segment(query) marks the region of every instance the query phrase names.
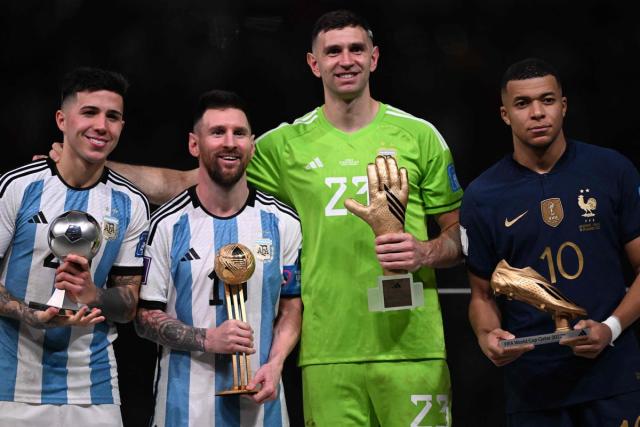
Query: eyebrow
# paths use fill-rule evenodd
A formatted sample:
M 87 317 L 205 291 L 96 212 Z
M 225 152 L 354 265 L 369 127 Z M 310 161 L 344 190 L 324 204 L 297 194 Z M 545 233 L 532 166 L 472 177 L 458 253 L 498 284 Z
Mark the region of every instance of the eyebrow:
M 348 45 L 349 49 L 358 48 L 362 49 L 363 51 L 366 47 L 366 43 L 360 42 L 353 42 L 355 43 L 351 43 Z M 336 49 L 340 50 L 342 49 L 342 45 L 338 44 L 333 44 L 325 47 L 323 51 L 326 53 Z
M 514 97 L 514 101 L 519 100 L 526 100 L 542 98 L 549 96 L 556 96 L 555 92 L 551 91 L 549 92 L 545 92 L 537 96 L 533 97 L 534 96 L 522 95 L 516 96 Z
M 88 110 L 93 111 L 98 111 L 102 110 L 98 107 L 93 105 L 88 104 L 90 105 L 85 105 L 80 107 L 80 111 L 84 111 Z M 123 112 L 113 109 L 108 109 L 105 114 L 116 115 L 120 118 L 124 117 L 123 116 Z

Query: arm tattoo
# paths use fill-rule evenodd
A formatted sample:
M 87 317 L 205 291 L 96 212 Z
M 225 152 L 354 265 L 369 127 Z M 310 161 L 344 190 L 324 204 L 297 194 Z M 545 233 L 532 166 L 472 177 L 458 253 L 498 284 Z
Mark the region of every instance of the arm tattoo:
M 141 309 L 136 317 L 135 326 L 138 335 L 145 338 L 176 350 L 187 351 L 205 351 L 205 345 L 206 329 L 188 326 L 176 319 L 172 318 L 162 311 L 158 310 L 153 310 Z
M 63 320 L 61 317 L 55 317 L 47 322 L 42 322 L 37 316 L 37 310 L 32 309 L 27 306 L 20 300 L 11 295 L 1 283 L 0 285 L 0 315 L 22 321 L 35 328 L 42 329 L 59 326 Z
M 115 275 L 110 277 L 110 284 L 109 288 L 98 288 L 95 303 L 89 305 L 91 308 L 96 307 L 101 309 L 104 316 L 110 320 L 121 323 L 125 323 L 133 319 L 136 310 L 137 302 L 137 292 L 141 279 L 140 275 L 132 276 L 117 276 Z

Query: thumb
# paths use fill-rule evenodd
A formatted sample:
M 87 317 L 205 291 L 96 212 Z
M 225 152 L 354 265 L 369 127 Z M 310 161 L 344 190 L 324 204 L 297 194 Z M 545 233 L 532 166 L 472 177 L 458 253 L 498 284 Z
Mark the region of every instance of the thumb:
M 259 369 L 254 376 L 249 382 L 246 387 L 248 388 L 246 389 L 252 390 L 257 386 L 255 385 L 262 383 L 264 380 L 264 373 L 263 369 Z
M 363 205 L 353 199 L 350 198 L 345 200 L 344 205 L 346 209 L 355 215 L 365 220 L 366 216 L 368 215 L 369 207 Z

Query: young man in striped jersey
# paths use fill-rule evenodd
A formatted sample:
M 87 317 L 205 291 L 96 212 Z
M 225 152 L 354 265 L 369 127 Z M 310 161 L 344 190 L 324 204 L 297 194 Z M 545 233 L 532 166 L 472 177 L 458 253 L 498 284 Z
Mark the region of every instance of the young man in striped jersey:
M 297 342 L 300 333 L 301 305 L 298 263 L 301 235 L 297 215 L 292 209 L 248 185 L 245 171 L 254 153 L 254 140 L 242 101 L 233 92 L 211 91 L 202 95 L 195 112 L 193 130 L 189 135 L 189 151 L 198 160 L 197 183 L 158 209 L 153 215 L 145 255 L 150 263 L 136 319 L 136 329 L 140 335 L 162 345 L 162 352 L 156 375 L 156 403 L 153 425 L 198 427 L 236 425 L 273 427 L 288 425 L 288 416 L 280 379 L 285 359 Z M 223 284 L 214 271 L 215 255 L 223 245 L 239 242 L 249 248 L 255 256 L 256 268 L 246 286 L 247 323 L 228 319 Z M 255 375 L 248 388 L 259 388 L 258 392 L 246 399 L 235 396 L 216 397 L 214 393 L 232 388 L 231 354 L 240 352 L 251 354 L 251 370 Z
M 0 279 L 0 410 L 3 425 L 20 426 L 44 425 L 55 426 L 82 425 L 121 426 L 117 372 L 112 343 L 117 336 L 113 322 L 127 322 L 134 317 L 143 263 L 142 254 L 149 216 L 148 204 L 144 196 L 126 180 L 105 167 L 107 156 L 116 146 L 123 127 L 123 97 L 128 84 L 120 74 L 97 69 L 83 68 L 68 73 L 63 83 L 61 108 L 56 114 L 56 121 L 65 141 L 58 164 L 43 159 L 6 173 L 0 179 L 0 255 L 3 267 Z M 100 223 L 103 243 L 98 253 L 91 261 L 76 255 L 70 255 L 61 263 L 50 252 L 47 241 L 48 224 L 62 213 L 72 209 L 88 212 Z M 54 284 L 83 306 L 75 315 L 64 315 L 52 307 L 40 312 L 29 307 L 28 302 L 43 303 L 47 301 Z
M 305 418 L 307 423 L 320 426 L 349 425 L 450 425 L 450 380 L 446 362 L 442 322 L 433 268 L 451 266 L 462 260 L 457 219 L 463 192 L 457 180 L 450 150 L 440 133 L 430 123 L 371 98 L 369 76 L 377 67 L 380 52 L 373 42 L 373 35 L 365 20 L 348 11 L 333 11 L 319 18 L 312 33 L 312 51 L 306 56 L 312 73 L 323 81 L 325 104 L 290 124 L 284 124 L 256 140 L 256 153 L 247 170 L 249 182 L 294 207 L 298 213 L 305 238 L 302 253 L 302 298 L 305 308 L 301 342 L 300 364 L 302 368 Z M 343 202 L 350 197 L 365 205 L 368 201 L 366 167 L 378 154 L 395 156 L 399 165 L 409 171 L 410 190 L 405 233 L 383 235 L 375 239 L 369 226 L 346 210 Z M 425 305 L 412 311 L 368 312 L 368 289 L 375 287 L 383 268 L 390 270 L 409 270 L 424 285 Z M 142 187 L 151 200 L 163 200 L 195 181 L 197 172 L 125 165 L 115 167 Z M 442 231 L 436 239 L 428 240 L 425 218 L 432 214 Z

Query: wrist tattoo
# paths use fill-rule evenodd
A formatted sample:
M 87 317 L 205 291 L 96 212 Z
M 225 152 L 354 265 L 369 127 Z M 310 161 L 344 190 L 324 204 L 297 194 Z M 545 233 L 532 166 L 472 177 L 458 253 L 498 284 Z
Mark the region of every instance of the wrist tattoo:
M 59 326 L 61 319 L 54 318 L 47 322 L 42 322 L 37 315 L 38 311 L 30 308 L 20 300 L 14 297 L 8 292 L 4 286 L 0 284 L 0 315 L 22 321 L 35 328 L 42 329 Z
M 110 320 L 122 323 L 130 321 L 135 315 L 137 300 L 134 289 L 129 285 L 138 285 L 140 282 L 140 276 L 110 276 L 110 287 L 106 289 L 102 288 L 97 288 L 96 299 L 94 303 L 88 304 L 91 308 L 96 307 L 101 309 L 103 315 Z

